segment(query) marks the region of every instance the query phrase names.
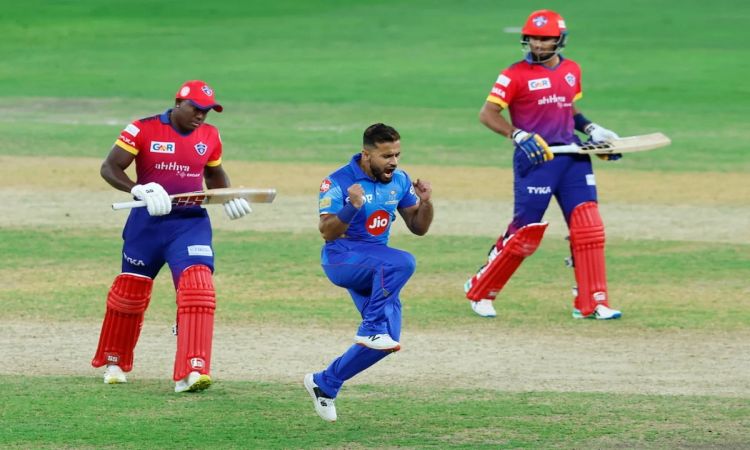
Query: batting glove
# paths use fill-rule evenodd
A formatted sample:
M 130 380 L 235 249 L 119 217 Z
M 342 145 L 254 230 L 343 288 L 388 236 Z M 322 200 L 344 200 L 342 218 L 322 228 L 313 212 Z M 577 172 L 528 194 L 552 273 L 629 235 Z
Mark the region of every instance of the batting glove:
M 160 184 L 153 182 L 151 182 L 144 185 L 135 185 L 131 190 L 131 194 L 135 196 L 138 199 L 146 202 L 146 205 L 149 215 L 154 216 L 162 216 L 170 213 L 172 206 L 171 200 L 168 194 Z
M 592 122 L 584 128 L 584 132 L 590 136 L 590 140 L 595 143 L 609 142 L 620 138 L 615 132 L 605 128 L 597 124 Z
M 554 155 L 546 142 L 542 137 L 535 133 L 529 133 L 520 129 L 513 132 L 511 137 L 513 140 L 517 148 L 524 152 L 529 161 L 533 165 L 539 164 L 553 159 Z
M 601 160 L 608 161 L 616 161 L 622 158 L 623 155 L 620 153 L 614 153 L 610 154 L 597 154 L 597 158 L 598 156 Z
M 243 198 L 236 198 L 223 203 L 224 209 L 228 217 L 232 220 L 237 219 L 243 217 L 252 211 L 248 201 Z

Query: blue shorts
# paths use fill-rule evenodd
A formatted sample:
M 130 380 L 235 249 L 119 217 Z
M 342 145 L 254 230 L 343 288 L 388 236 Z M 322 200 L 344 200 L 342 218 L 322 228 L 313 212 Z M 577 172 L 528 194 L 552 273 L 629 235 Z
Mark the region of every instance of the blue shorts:
M 172 271 L 173 279 L 176 286 L 182 271 L 192 265 L 207 265 L 213 272 L 214 266 L 214 256 L 212 246 L 212 233 L 210 221 L 207 211 L 200 207 L 174 208 L 171 213 L 165 216 L 151 217 L 145 208 L 134 208 L 130 214 L 123 231 L 122 271 L 155 278 L 163 265 L 167 263 Z
M 592 165 L 589 155 L 567 154 L 556 154 L 553 160 L 537 165 L 527 174 L 523 177 L 514 172 L 514 216 L 508 232 L 513 233 L 523 226 L 541 221 L 553 195 L 561 208 L 566 221 L 569 222 L 570 216 L 574 208 L 584 202 L 597 201 L 597 194 Z

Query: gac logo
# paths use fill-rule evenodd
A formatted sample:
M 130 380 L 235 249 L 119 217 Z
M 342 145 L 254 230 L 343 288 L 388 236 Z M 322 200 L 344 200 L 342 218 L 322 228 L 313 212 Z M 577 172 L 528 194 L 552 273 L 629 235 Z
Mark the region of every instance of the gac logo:
M 382 210 L 378 210 L 371 214 L 367 219 L 365 225 L 368 232 L 372 235 L 377 236 L 383 234 L 387 229 L 390 222 L 390 214 L 386 211 Z

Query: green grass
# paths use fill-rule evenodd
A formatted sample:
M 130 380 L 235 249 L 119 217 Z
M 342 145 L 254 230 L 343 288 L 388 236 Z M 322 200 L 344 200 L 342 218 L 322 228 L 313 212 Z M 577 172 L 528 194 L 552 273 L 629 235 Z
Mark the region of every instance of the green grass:
M 614 239 L 608 243 L 609 283 L 613 304 L 626 310 L 626 319 L 610 328 L 636 332 L 640 329 L 742 330 L 750 321 L 750 306 L 746 295 L 750 245 L 671 242 L 637 242 Z M 288 325 L 357 323 L 356 313 L 346 292 L 330 284 L 319 265 L 320 237 L 315 233 L 254 233 L 220 232 L 214 237 L 217 260 L 216 282 L 219 298 L 218 318 L 225 323 L 284 323 Z M 44 230 L 28 231 L 1 229 L 0 253 L 8 256 L 0 263 L 0 274 L 12 281 L 9 289 L 0 292 L 5 318 L 33 318 L 41 320 L 100 320 L 107 289 L 119 269 L 121 240 L 116 230 Z M 476 326 L 475 318 L 466 313 L 462 285 L 483 260 L 488 243 L 485 237 L 432 236 L 425 238 L 395 236 L 392 243 L 418 256 L 418 271 L 402 293 L 406 317 L 413 318 L 409 326 L 428 328 L 450 326 L 461 328 Z M 569 320 L 572 297 L 568 288 L 574 283 L 572 271 L 564 267 L 563 259 L 567 254 L 567 241 L 549 238 L 519 270 L 500 297 L 501 327 L 542 329 L 553 325 L 562 329 L 597 328 L 593 323 Z M 172 320 L 174 316 L 173 287 L 166 267 L 158 279 L 149 315 L 150 320 Z M 281 301 L 288 307 L 278 308 Z
M 393 125 L 403 134 L 403 165 L 435 164 L 466 171 L 474 167 L 510 167 L 510 143 L 480 126 L 476 116 L 498 72 L 521 57 L 517 34 L 503 33 L 503 27 L 520 26 L 532 7 L 522 2 L 405 0 L 401 1 L 298 0 L 197 2 L 31 0 L 3 5 L 0 77 L 0 155 L 47 156 L 104 158 L 120 130 L 131 120 L 164 111 L 182 81 L 200 77 L 211 82 L 226 110 L 208 117 L 222 132 L 226 160 L 342 165 L 358 148 L 363 128 L 379 120 Z M 4 376 L 0 422 L 0 446 L 28 448 L 337 448 L 741 448 L 750 442 L 748 400 L 741 393 L 737 398 L 463 390 L 440 387 L 347 385 L 338 404 L 341 421 L 333 426 L 318 420 L 301 385 L 221 381 L 201 395 L 175 396 L 168 381 L 138 380 L 113 388 L 89 378 Z M 624 135 L 663 131 L 673 139 L 672 147 L 626 157 L 616 164 L 597 163 L 597 170 L 685 172 L 748 172 L 746 111 L 750 93 L 743 76 L 750 68 L 750 51 L 737 42 L 750 18 L 750 7 L 745 1 L 550 1 L 544 5 L 564 14 L 571 34 L 565 54 L 583 65 L 584 96 L 579 105 L 588 117 Z M 484 236 L 394 236 L 393 244 L 416 254 L 419 269 L 403 292 L 406 328 L 484 334 L 504 330 L 616 337 L 626 346 L 630 337 L 687 331 L 699 336 L 721 333 L 744 338 L 750 318 L 750 245 L 611 239 L 606 250 L 612 304 L 625 310 L 624 319 L 607 323 L 570 320 L 572 273 L 562 265 L 568 243 L 548 236 L 537 253 L 521 267 L 501 295 L 498 319 L 482 322 L 468 312 L 461 285 L 483 260 L 489 243 Z M 216 233 L 218 322 L 241 326 L 355 326 L 359 319 L 346 293 L 328 282 L 318 264 L 320 239 L 313 229 L 306 233 Z M 107 289 L 119 270 L 120 240 L 116 230 L 0 228 L 0 265 L 2 321 L 101 321 Z M 159 277 L 146 321 L 173 323 L 174 294 L 167 270 Z
M 742 447 L 750 437 L 748 431 L 750 407 L 745 400 L 718 397 L 553 393 L 508 393 L 495 391 L 392 387 L 388 388 L 360 385 L 347 388 L 338 403 L 339 421 L 333 425 L 323 422 L 314 413 L 309 397 L 301 385 L 249 382 L 219 382 L 209 391 L 193 395 L 175 396 L 167 382 L 140 380 L 127 385 L 111 386 L 93 383 L 88 377 L 18 377 L 5 379 L 0 434 L 2 445 L 41 448 L 73 447 L 100 448 L 122 447 L 143 448 L 445 448 L 676 448 L 688 445 L 695 447 Z
M 221 128 L 229 159 L 337 163 L 359 145 L 363 128 L 377 120 L 393 124 L 403 133 L 405 162 L 452 165 L 509 167 L 510 145 L 478 124 L 477 114 L 498 72 L 521 57 L 518 35 L 501 32 L 504 27 L 520 25 L 528 13 L 528 5 L 478 0 L 456 3 L 421 0 L 350 2 L 338 1 L 224 2 L 214 7 L 198 2 L 181 2 L 179 8 L 148 2 L 34 2 L 5 7 L 0 22 L 6 36 L 0 47 L 5 63 L 0 70 L 0 83 L 14 88 L 3 93 L 0 152 L 28 155 L 105 156 L 119 130 L 131 120 L 165 110 L 180 83 L 188 78 L 205 78 L 213 84 L 226 107 L 225 114 L 213 114 L 209 119 Z M 582 64 L 585 95 L 580 107 L 591 118 L 626 135 L 663 131 L 674 139 L 673 147 L 626 158 L 606 170 L 747 171 L 750 167 L 742 146 L 750 137 L 743 115 L 750 93 L 741 76 L 748 68 L 749 51 L 732 43 L 750 17 L 750 9 L 744 1 L 725 1 L 720 8 L 705 2 L 661 1 L 658 7 L 642 0 L 626 5 L 609 2 L 551 2 L 567 19 L 571 38 L 565 53 Z M 18 119 L 40 96 L 68 99 L 73 105 L 43 105 L 32 113 L 36 117 Z M 81 99 L 116 99 L 115 103 L 80 104 Z M 187 28 L 200 16 L 200 27 Z

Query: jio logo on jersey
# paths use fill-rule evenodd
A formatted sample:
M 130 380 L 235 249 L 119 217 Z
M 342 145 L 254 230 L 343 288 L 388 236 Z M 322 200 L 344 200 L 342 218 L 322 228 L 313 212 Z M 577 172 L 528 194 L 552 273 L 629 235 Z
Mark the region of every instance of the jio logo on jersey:
M 382 210 L 378 210 L 371 214 L 367 219 L 365 223 L 366 228 L 368 232 L 372 235 L 377 236 L 383 234 L 387 230 L 390 220 L 390 214 L 386 211 Z

